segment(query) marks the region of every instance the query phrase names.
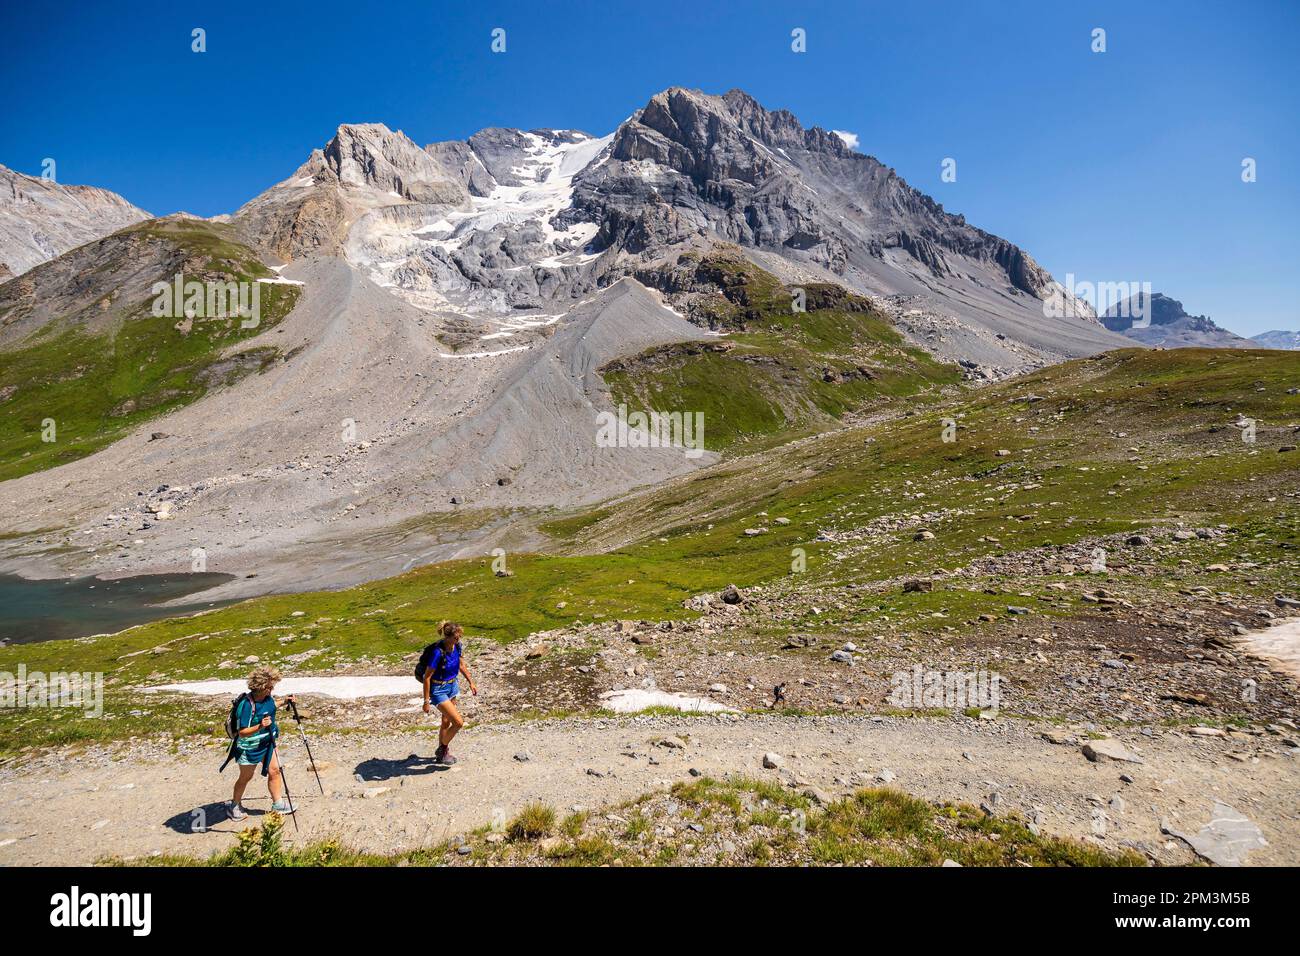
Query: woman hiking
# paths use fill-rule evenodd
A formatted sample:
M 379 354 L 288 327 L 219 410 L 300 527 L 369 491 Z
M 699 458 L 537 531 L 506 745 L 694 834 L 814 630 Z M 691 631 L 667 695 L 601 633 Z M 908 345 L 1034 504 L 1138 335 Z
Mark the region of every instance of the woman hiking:
M 477 695 L 477 686 L 462 659 L 462 644 L 463 630 L 460 625 L 443 620 L 438 627 L 439 640 L 425 647 L 416 669 L 416 676 L 423 684 L 423 712 L 428 715 L 435 706 L 441 713 L 439 745 L 434 758 L 436 763 L 448 766 L 456 763 L 456 758 L 450 754 L 449 744 L 464 725 L 464 720 L 454 702 L 458 694 L 458 680 L 460 673 L 466 677 L 473 695 Z
M 283 798 L 283 781 L 276 742 L 279 731 L 275 718 L 277 705 L 271 693 L 282 676 L 277 668 L 260 665 L 249 674 L 247 682 L 249 692 L 237 703 L 235 724 L 237 731 L 233 747 L 239 773 L 234 785 L 232 799 L 227 804 L 230 820 L 243 820 L 246 815 L 240 803 L 258 765 L 262 765 L 264 775 L 268 775 L 268 788 L 272 800 L 271 811 L 289 815 L 295 811 L 289 801 Z

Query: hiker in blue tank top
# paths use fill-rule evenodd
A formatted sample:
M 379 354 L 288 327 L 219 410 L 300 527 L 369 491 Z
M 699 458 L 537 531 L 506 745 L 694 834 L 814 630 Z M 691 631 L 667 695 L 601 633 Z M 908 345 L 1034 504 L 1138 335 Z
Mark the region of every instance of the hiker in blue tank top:
M 423 685 L 423 712 L 429 714 L 435 706 L 441 713 L 439 744 L 435 757 L 435 762 L 450 766 L 456 762 L 449 749 L 450 742 L 464 726 L 464 719 L 453 701 L 458 695 L 458 678 L 462 673 L 468 681 L 472 694 L 477 695 L 477 687 L 462 659 L 462 627 L 449 621 L 442 621 L 438 629 L 439 640 L 425 648 L 417 665 L 416 675 Z
M 275 745 L 279 730 L 276 720 L 276 704 L 271 692 L 283 677 L 277 668 L 260 665 L 250 673 L 247 683 L 249 692 L 238 702 L 236 716 L 237 731 L 232 752 L 237 760 L 239 773 L 234 785 L 232 799 L 227 805 L 230 818 L 238 821 L 246 816 L 241 804 L 242 797 L 258 766 L 263 766 L 272 802 L 271 810 L 286 814 L 295 810 L 283 796 L 283 784 L 278 751 Z

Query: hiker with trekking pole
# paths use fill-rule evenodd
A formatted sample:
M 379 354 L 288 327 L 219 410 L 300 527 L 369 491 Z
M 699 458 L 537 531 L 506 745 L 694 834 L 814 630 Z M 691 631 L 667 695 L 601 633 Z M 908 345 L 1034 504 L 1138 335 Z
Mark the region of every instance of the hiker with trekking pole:
M 319 768 L 312 753 L 308 739 L 302 727 L 302 719 L 299 713 L 294 697 L 291 695 L 285 698 L 285 704 L 289 707 L 291 715 L 294 720 L 308 756 L 309 762 L 318 784 L 322 796 L 325 794 L 319 773 Z
M 242 805 L 242 797 L 257 768 L 260 764 L 272 799 L 271 811 L 292 815 L 296 811 L 288 796 L 277 745 L 279 729 L 276 719 L 276 702 L 271 693 L 283 677 L 277 668 L 260 665 L 250 673 L 247 681 L 248 691 L 233 700 L 227 723 L 227 731 L 232 741 L 221 771 L 234 758 L 237 762 L 239 773 L 234 783 L 232 799 L 226 803 L 230 820 L 238 821 L 247 817 Z M 292 696 L 285 699 L 295 711 Z

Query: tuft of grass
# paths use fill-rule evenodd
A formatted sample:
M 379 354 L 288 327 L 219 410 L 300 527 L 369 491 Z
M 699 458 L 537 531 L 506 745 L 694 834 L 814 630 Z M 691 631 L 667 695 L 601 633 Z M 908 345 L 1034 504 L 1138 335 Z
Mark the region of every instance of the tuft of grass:
M 526 805 L 508 824 L 506 829 L 507 837 L 513 841 L 538 840 L 551 834 L 555 828 L 556 816 L 554 809 L 542 803 L 535 802 Z
M 806 798 L 764 781 L 741 779 L 724 781 L 704 779 L 674 788 L 674 794 L 686 804 L 730 809 L 737 817 L 735 799 L 748 794 L 764 805 L 749 815 L 749 825 L 769 831 L 767 838 L 754 838 L 745 854 L 754 862 L 908 866 L 937 866 L 950 859 L 965 866 L 1146 866 L 1146 860 L 1132 850 L 1113 851 L 1071 839 L 1033 834 L 1018 817 L 990 817 L 967 804 L 933 804 L 891 788 L 864 788 L 817 811 Z
M 560 823 L 560 832 L 571 839 L 576 839 L 581 835 L 588 819 L 589 815 L 586 811 L 575 811 L 566 816 Z
M 345 847 L 336 840 L 317 841 L 300 848 L 286 849 L 281 842 L 283 819 L 273 814 L 263 825 L 242 831 L 236 846 L 203 862 L 213 866 L 388 866 L 469 863 L 579 866 L 696 864 L 937 866 L 950 859 L 965 866 L 1068 866 L 1075 867 L 1146 866 L 1146 860 L 1130 849 L 1115 851 L 1076 840 L 1034 834 L 1016 817 L 991 817 L 966 804 L 933 804 L 889 788 L 865 788 L 819 808 L 804 796 L 766 780 L 703 778 L 671 788 L 685 818 L 709 822 L 704 834 L 679 829 L 665 840 L 650 836 L 650 820 L 641 810 L 651 798 L 650 794 L 624 804 L 622 808 L 638 808 L 628 825 L 573 814 L 559 826 L 564 838 L 543 847 L 537 841 L 555 828 L 554 811 L 541 804 L 530 804 L 508 825 L 509 843 L 487 843 L 485 830 L 470 835 L 471 854 L 462 858 L 451 843 L 394 854 L 374 854 Z M 192 865 L 198 861 L 179 856 L 132 861 L 134 865 Z M 729 853 L 715 849 L 726 837 L 734 844 Z

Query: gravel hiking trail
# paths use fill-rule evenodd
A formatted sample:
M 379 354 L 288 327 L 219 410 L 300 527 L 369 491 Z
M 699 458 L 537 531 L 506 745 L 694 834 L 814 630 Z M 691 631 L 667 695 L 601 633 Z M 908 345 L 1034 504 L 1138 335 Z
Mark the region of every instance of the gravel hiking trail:
M 1216 802 L 1228 805 L 1258 825 L 1265 840 L 1244 861 L 1251 866 L 1300 864 L 1300 799 L 1295 760 L 1280 743 L 1166 733 L 1149 738 L 1135 732 L 1116 739 L 1139 762 L 1089 761 L 1081 751 L 1089 739 L 1058 726 L 1013 719 L 727 715 L 639 716 L 471 724 L 456 742 L 459 763 L 449 770 L 432 765 L 436 730 L 388 735 L 322 734 L 311 737 L 326 794 L 321 796 L 293 725 L 281 728 L 288 780 L 299 807 L 299 832 L 287 824 L 286 839 L 297 842 L 330 836 L 371 852 L 392 852 L 426 846 L 510 817 L 529 801 L 543 801 L 563 813 L 576 805 L 592 811 L 691 779 L 693 772 L 718 778 L 740 775 L 781 780 L 827 799 L 863 786 L 887 784 L 928 799 L 960 801 L 1033 819 L 1044 833 L 1077 837 L 1112 849 L 1132 845 L 1160 864 L 1185 864 L 1197 859 L 1184 842 L 1162 832 L 1162 826 L 1194 836 L 1209 822 Z M 245 802 L 249 818 L 236 824 L 224 814 L 234 771 L 218 775 L 220 745 L 181 743 L 174 755 L 139 741 L 117 747 L 51 753 L 0 767 L 0 865 L 91 864 L 108 856 L 142 859 L 158 853 L 206 856 L 233 846 L 237 831 L 257 824 L 269 807 L 264 780 L 255 777 Z M 769 752 L 779 767 L 763 768 Z

